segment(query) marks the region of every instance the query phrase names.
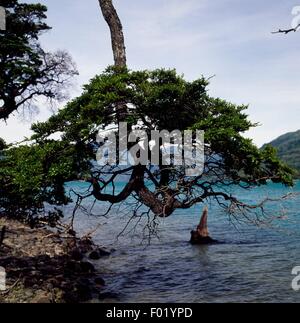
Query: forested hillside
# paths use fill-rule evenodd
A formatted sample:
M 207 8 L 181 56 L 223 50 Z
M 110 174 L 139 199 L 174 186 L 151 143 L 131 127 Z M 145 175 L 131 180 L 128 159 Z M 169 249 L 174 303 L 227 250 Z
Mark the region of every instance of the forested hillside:
M 294 168 L 298 171 L 298 177 L 300 177 L 300 130 L 298 130 L 298 131 L 290 133 L 285 134 L 276 139 L 269 144 L 278 149 L 278 154 L 280 158 L 284 161 L 290 166 Z

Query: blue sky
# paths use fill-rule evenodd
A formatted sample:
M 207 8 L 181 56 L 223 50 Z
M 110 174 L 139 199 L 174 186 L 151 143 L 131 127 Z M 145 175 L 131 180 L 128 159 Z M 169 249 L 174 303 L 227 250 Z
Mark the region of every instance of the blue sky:
M 262 124 L 246 135 L 252 138 L 259 146 L 284 133 L 300 129 L 300 90 L 300 32 L 287 35 L 272 35 L 270 32 L 281 27 L 290 27 L 293 17 L 291 13 L 293 7 L 300 6 L 300 0 L 242 0 L 124 0 L 115 0 L 114 2 L 123 23 L 127 49 L 128 64 L 131 69 L 175 68 L 189 79 L 194 79 L 202 75 L 209 77 L 215 75 L 209 87 L 210 94 L 238 104 L 250 104 L 248 113 L 252 121 Z M 72 91 L 71 97 L 81 94 L 81 86 L 96 74 L 102 71 L 113 62 L 108 28 L 101 15 L 97 0 L 32 0 L 27 2 L 40 2 L 48 6 L 48 24 L 53 27 L 52 31 L 42 37 L 43 46 L 49 50 L 64 49 L 70 52 L 77 64 L 80 74 Z M 0 136 L 10 141 L 20 140 L 29 134 L 30 122 L 24 122 L 21 115 L 10 118 L 7 123 L 0 122 Z M 46 120 L 51 113 L 50 108 L 42 107 L 40 112 L 33 120 Z

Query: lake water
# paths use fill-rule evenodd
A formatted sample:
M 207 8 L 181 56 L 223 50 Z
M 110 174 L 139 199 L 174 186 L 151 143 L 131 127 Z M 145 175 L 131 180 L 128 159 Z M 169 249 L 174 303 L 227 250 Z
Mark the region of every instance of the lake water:
M 193 246 L 189 244 L 190 232 L 198 224 L 203 205 L 190 210 L 178 211 L 171 217 L 160 222 L 158 229 L 158 238 L 153 238 L 150 245 L 143 237 L 144 222 L 137 224 L 136 231 L 128 232 L 135 227 L 136 221 L 128 228 L 125 235 L 118 237 L 128 222 L 131 205 L 124 205 L 113 209 L 108 218 L 98 216 L 105 213 L 105 204 L 97 203 L 93 210 L 95 216 L 89 216 L 79 211 L 76 220 L 76 229 L 81 233 L 85 233 L 101 225 L 93 237 L 96 243 L 116 250 L 110 257 L 95 263 L 100 269 L 107 283 L 103 293 L 104 301 L 117 302 L 190 302 L 194 303 L 205 302 L 300 302 L 300 292 L 293 291 L 291 284 L 293 278 L 292 269 L 296 266 L 300 266 L 300 196 L 291 200 L 270 205 L 268 210 L 276 215 L 285 210 L 287 214 L 270 227 L 258 227 L 247 225 L 239 225 L 237 229 L 229 220 L 229 216 L 214 203 L 209 203 L 209 227 L 212 237 L 223 243 L 209 246 Z M 278 197 L 291 191 L 279 185 L 270 184 L 266 187 L 247 191 L 239 190 L 235 192 L 247 202 L 261 201 L 265 196 Z M 69 185 L 75 190 L 82 191 L 85 183 L 73 183 Z M 292 191 L 300 193 L 300 181 Z M 91 206 L 91 200 L 85 204 Z M 69 206 L 65 211 L 70 213 Z

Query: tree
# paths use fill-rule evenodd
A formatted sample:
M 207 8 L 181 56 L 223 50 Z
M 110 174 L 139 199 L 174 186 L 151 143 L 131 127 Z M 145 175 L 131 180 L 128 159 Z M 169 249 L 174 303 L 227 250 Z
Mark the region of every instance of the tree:
M 110 67 L 106 72 L 94 78 L 81 96 L 70 103 L 56 115 L 51 117 L 48 122 L 35 124 L 32 128 L 35 133 L 32 139 L 36 141 L 39 147 L 43 149 L 54 142 L 48 138 L 58 132 L 62 134 L 62 138 L 59 142 L 59 148 L 55 155 L 55 164 L 60 158 L 64 160 L 76 156 L 76 165 L 73 165 L 72 176 L 63 180 L 79 179 L 88 181 L 93 185 L 86 197 L 94 196 L 96 200 L 113 204 L 122 203 L 132 196 L 136 202 L 136 209 L 143 205 L 157 217 L 168 217 L 177 209 L 187 209 L 198 203 L 202 203 L 209 199 L 215 199 L 220 205 L 228 207 L 232 211 L 236 210 L 251 211 L 255 206 L 246 204 L 227 192 L 228 188 L 236 186 L 247 189 L 259 185 L 266 185 L 268 180 L 293 185 L 292 171 L 276 157 L 276 151 L 269 147 L 262 151 L 255 147 L 249 139 L 245 139 L 241 134 L 253 126 L 244 112 L 247 106 L 236 106 L 219 99 L 209 97 L 206 88 L 208 82 L 202 78 L 193 82 L 186 81 L 173 70 L 164 70 L 132 72 L 125 69 L 121 71 Z M 204 173 L 196 177 L 186 176 L 186 168 L 178 166 L 165 167 L 162 163 L 158 167 L 144 166 L 139 164 L 128 167 L 114 166 L 99 167 L 93 162 L 99 145 L 96 140 L 98 132 L 117 122 L 115 108 L 118 102 L 126 102 L 127 107 L 131 107 L 126 119 L 131 129 L 138 127 L 150 135 L 152 130 L 175 130 L 198 129 L 205 130 L 205 138 L 206 144 Z M 112 190 L 112 194 L 104 193 L 107 188 L 114 187 L 123 175 L 128 175 L 128 180 L 120 191 Z
M 21 108 L 26 110 L 32 109 L 35 99 L 39 97 L 45 97 L 50 100 L 60 100 L 65 97 L 67 88 L 72 77 L 77 74 L 75 65 L 70 56 L 67 52 L 59 51 L 52 53 L 44 51 L 39 42 L 39 37 L 45 32 L 52 29 L 45 23 L 47 8 L 40 4 L 25 4 L 15 0 L 0 0 L 0 6 L 5 8 L 6 14 L 6 30 L 0 30 L 0 119 L 6 120 L 11 114 Z M 59 201 L 58 192 L 54 193 L 57 185 L 53 182 L 40 183 L 44 179 L 38 175 L 19 183 L 23 175 L 29 175 L 42 167 L 43 156 L 49 156 L 51 148 L 37 151 L 28 147 L 12 148 L 7 151 L 8 147 L 2 139 L 0 141 L 0 214 L 5 210 L 5 214 L 31 221 L 44 207 L 44 203 L 48 198 L 44 195 L 51 195 L 41 191 L 41 186 L 53 193 L 49 203 L 53 202 L 52 197 L 58 205 L 67 201 Z M 48 212 L 48 220 L 60 217 L 60 212 Z M 11 168 L 11 160 L 15 158 L 24 158 L 24 163 L 20 160 L 14 164 L 15 168 Z
M 39 38 L 43 33 L 48 31 L 51 28 L 45 23 L 47 8 L 40 4 L 28 4 L 20 3 L 16 0 L 0 0 L 0 6 L 6 7 L 6 13 L 7 27 L 5 31 L 0 31 L 0 119 L 7 119 L 12 113 L 20 108 L 28 109 L 32 108 L 34 100 L 38 97 L 45 97 L 51 100 L 59 100 L 64 98 L 66 93 L 65 91 L 68 84 L 72 77 L 77 74 L 76 68 L 69 54 L 63 51 L 59 51 L 52 53 L 44 51 L 39 42 Z
M 45 202 L 54 205 L 69 203 L 64 186 L 67 181 L 82 180 L 92 184 L 85 195 L 77 194 L 76 211 L 84 199 L 93 197 L 95 201 L 108 203 L 107 214 L 113 205 L 131 201 L 131 219 L 136 219 L 153 214 L 154 218 L 148 225 L 156 225 L 156 219 L 170 216 L 178 209 L 188 209 L 197 204 L 213 199 L 232 214 L 242 214 L 243 218 L 256 223 L 264 218 L 264 205 L 269 199 L 255 205 L 249 205 L 229 192 L 232 187 L 250 189 L 256 186 L 266 185 L 271 181 L 289 186 L 293 185 L 293 171 L 277 158 L 275 149 L 270 147 L 260 150 L 250 140 L 245 138 L 243 134 L 255 125 L 250 122 L 246 113 L 247 106 L 238 106 L 217 98 L 210 97 L 207 91 L 208 81 L 202 77 L 192 82 L 187 81 L 174 70 L 130 71 L 126 66 L 116 63 L 114 67 L 110 67 L 103 73 L 93 78 L 89 84 L 85 86 L 83 94 L 69 103 L 46 122 L 34 124 L 32 128 L 34 134 L 31 139 L 34 143 L 29 146 L 5 150 L 5 157 L 0 163 L 0 167 L 5 183 L 2 187 L 4 197 L 0 203 L 0 210 L 13 215 L 26 213 L 30 217 L 45 214 Z M 126 147 L 135 163 L 125 166 L 118 163 L 101 166 L 96 163 L 96 154 L 103 143 L 99 142 L 99 134 L 106 138 L 107 133 L 114 133 L 118 143 L 125 138 L 129 142 L 129 134 L 123 135 L 117 126 L 120 121 L 127 121 L 127 130 L 139 129 L 145 132 L 147 137 L 151 136 L 152 131 L 166 131 L 205 130 L 205 155 L 203 173 L 193 176 L 187 175 L 187 167 L 173 163 L 168 166 L 164 163 L 163 147 L 160 139 L 156 140 L 152 149 L 157 149 L 159 156 L 159 165 L 151 165 L 151 160 L 146 164 L 139 163 L 140 156 L 152 153 L 149 145 L 139 145 L 143 141 L 138 137 Z M 118 21 L 111 1 L 100 1 L 109 25 Z M 119 30 L 111 26 L 112 34 L 120 32 L 121 24 L 117 23 Z M 57 140 L 52 139 L 54 134 L 60 133 L 61 138 Z M 124 113 L 120 119 L 120 104 L 124 107 Z M 119 61 L 116 49 L 115 62 Z M 121 40 L 120 48 L 126 49 Z M 198 144 L 193 136 L 192 144 Z M 139 147 L 134 151 L 130 149 Z

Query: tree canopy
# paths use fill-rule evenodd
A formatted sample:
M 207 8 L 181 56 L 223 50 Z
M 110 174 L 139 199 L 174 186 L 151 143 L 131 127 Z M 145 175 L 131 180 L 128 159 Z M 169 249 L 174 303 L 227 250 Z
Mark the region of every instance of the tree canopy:
M 250 122 L 246 113 L 247 106 L 238 106 L 217 98 L 210 97 L 207 92 L 208 82 L 203 77 L 192 82 L 187 81 L 173 70 L 135 71 L 111 67 L 103 73 L 97 76 L 85 87 L 82 95 L 72 101 L 46 122 L 34 124 L 32 128 L 34 132 L 31 145 L 5 150 L 5 157 L 0 163 L 3 181 L 0 207 L 7 212 L 18 213 L 16 209 L 21 208 L 20 214 L 29 209 L 28 214 L 45 214 L 44 202 L 56 205 L 68 203 L 68 198 L 65 192 L 64 183 L 74 180 L 83 180 L 92 184 L 88 193 L 80 198 L 93 197 L 99 202 L 107 201 L 112 205 L 121 203 L 132 197 L 136 201 L 133 213 L 142 205 L 157 217 L 168 217 L 177 209 L 187 209 L 198 203 L 202 203 L 213 198 L 222 206 L 234 211 L 252 211 L 256 207 L 239 200 L 229 192 L 228 188 L 238 186 L 246 189 L 259 185 L 265 185 L 270 181 L 287 185 L 293 185 L 293 171 L 277 158 L 275 149 L 270 147 L 260 150 L 250 140 L 245 138 L 243 134 L 255 125 Z M 128 107 L 126 119 L 129 129 L 138 128 L 150 134 L 152 130 L 172 130 L 200 129 L 205 131 L 205 158 L 204 173 L 196 177 L 187 177 L 183 166 L 166 167 L 162 164 L 152 168 L 150 160 L 148 167 L 139 164 L 128 167 L 114 166 L 100 167 L 95 161 L 98 147 L 97 134 L 118 121 L 116 110 L 120 101 Z M 112 187 L 125 175 L 128 179 L 120 190 L 113 189 L 108 193 L 105 189 Z M 12 197 L 4 195 L 7 190 L 13 194 L 13 203 L 7 203 Z M 118 129 L 110 130 L 118 135 Z
M 32 109 L 34 101 L 37 97 L 44 97 L 51 100 L 59 100 L 64 98 L 66 94 L 65 90 L 70 80 L 77 72 L 74 64 L 69 54 L 63 51 L 59 51 L 52 53 L 45 51 L 40 44 L 39 39 L 40 36 L 51 29 L 45 22 L 47 9 L 44 5 L 38 4 L 30 4 L 20 3 L 16 0 L 0 0 L 0 5 L 6 9 L 6 30 L 0 32 L 0 119 L 6 119 L 14 112 L 20 108 L 27 109 Z

